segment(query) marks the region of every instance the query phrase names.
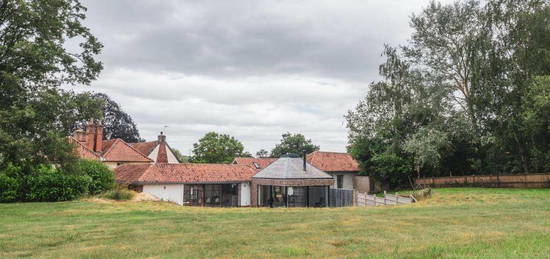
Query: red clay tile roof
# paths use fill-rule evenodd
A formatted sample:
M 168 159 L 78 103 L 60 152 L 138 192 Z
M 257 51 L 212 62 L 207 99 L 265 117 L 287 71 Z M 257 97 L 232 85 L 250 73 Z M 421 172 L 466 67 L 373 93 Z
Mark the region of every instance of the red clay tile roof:
M 356 172 L 360 171 L 358 162 L 351 157 L 351 155 L 344 153 L 328 152 L 316 151 L 307 155 L 307 162 L 316 167 L 326 172 Z
M 115 169 L 116 181 L 119 182 L 134 184 L 175 183 L 225 183 L 246 182 L 251 181 L 252 176 L 256 174 L 255 170 L 248 166 L 231 164 L 195 164 L 188 163 L 184 164 L 123 164 Z
M 133 143 L 129 143 L 130 145 L 143 154 L 147 156 L 150 155 L 158 144 L 158 141 L 151 141 L 147 142 L 143 142 Z
M 276 160 L 278 159 L 276 158 L 260 158 L 242 157 L 238 157 L 234 159 L 233 164 L 244 165 L 246 165 L 251 167 L 256 170 L 260 170 L 267 167 L 269 165 Z M 253 164 L 255 163 L 261 168 L 258 168 Z
M 87 159 L 96 160 L 100 160 L 100 155 L 95 152 L 87 147 L 83 144 L 75 139 L 74 137 L 70 136 L 69 138 L 69 142 L 75 145 L 75 151 L 80 158 Z
M 125 142 L 120 139 L 114 139 L 112 140 L 107 140 L 103 141 L 103 152 L 102 156 L 104 159 L 104 161 L 121 162 L 154 162 L 145 155 L 141 153 Z

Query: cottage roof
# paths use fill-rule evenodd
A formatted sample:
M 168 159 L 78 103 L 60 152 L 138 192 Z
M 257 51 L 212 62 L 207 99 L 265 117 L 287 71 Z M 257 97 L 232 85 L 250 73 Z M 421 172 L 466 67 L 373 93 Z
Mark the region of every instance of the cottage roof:
M 262 158 L 242 157 L 238 157 L 234 159 L 233 164 L 245 165 L 249 166 L 258 171 L 268 166 L 278 158 Z
M 316 151 L 307 155 L 307 162 L 320 169 L 326 172 L 356 172 L 360 171 L 359 167 L 359 163 L 348 154 L 346 153 Z
M 152 162 L 152 160 L 132 147 L 121 139 L 114 139 L 110 140 L 103 141 L 102 158 L 103 156 L 104 161 L 121 162 Z
M 151 154 L 158 144 L 158 141 L 151 141 L 147 142 L 143 142 L 133 143 L 129 143 L 130 145 L 143 154 L 147 156 Z
M 207 183 L 226 183 L 249 182 L 256 171 L 248 166 L 231 164 L 193 164 L 189 163 L 179 164 L 125 164 L 120 166 L 115 169 L 115 173 L 117 182 L 122 182 L 135 184 L 174 183 L 196 184 Z
M 302 158 L 286 157 L 282 157 L 271 163 L 269 166 L 268 166 L 257 173 L 253 178 L 285 179 L 323 179 L 327 178 L 332 179 L 332 177 L 326 173 L 306 162 L 306 170 L 304 171 Z

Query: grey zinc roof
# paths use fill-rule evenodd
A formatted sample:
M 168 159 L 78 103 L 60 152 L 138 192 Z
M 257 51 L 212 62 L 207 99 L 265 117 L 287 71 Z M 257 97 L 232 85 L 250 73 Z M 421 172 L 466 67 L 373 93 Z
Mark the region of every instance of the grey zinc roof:
M 328 178 L 333 179 L 330 175 L 319 169 L 313 166 L 308 163 L 306 165 L 306 171 L 303 170 L 303 159 L 301 158 L 283 157 L 278 159 L 252 177 L 255 178 L 283 179 L 305 179 L 312 178 L 317 179 L 321 178 L 323 179 Z

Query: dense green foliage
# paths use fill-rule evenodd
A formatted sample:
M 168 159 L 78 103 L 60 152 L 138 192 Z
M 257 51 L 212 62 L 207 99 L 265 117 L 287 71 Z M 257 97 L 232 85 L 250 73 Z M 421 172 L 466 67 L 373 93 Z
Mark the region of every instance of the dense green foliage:
M 413 32 L 408 43 L 397 48 L 386 46 L 384 53 L 387 61 L 380 66 L 381 81 L 372 83 L 365 99 L 353 110 L 346 115 L 349 132 L 349 151 L 360 163 L 364 172 L 380 180 L 399 185 L 408 185 L 407 177 L 473 174 L 521 173 L 550 171 L 550 104 L 549 100 L 550 76 L 550 2 L 537 0 L 498 0 L 480 1 L 465 0 L 446 5 L 433 2 L 419 14 L 412 16 L 411 21 Z M 408 172 L 406 179 L 402 177 L 405 168 Z
M 115 183 L 115 179 L 114 174 L 107 166 L 102 163 L 98 161 L 81 159 L 77 164 L 78 168 L 77 171 L 79 175 L 88 175 L 91 179 L 88 190 L 88 194 L 94 195 L 113 189 Z
M 119 138 L 128 143 L 135 143 L 145 141 L 140 136 L 138 129 L 131 116 L 122 110 L 119 104 L 113 100 L 107 95 L 103 93 L 96 93 L 91 96 L 102 103 L 102 120 L 104 139 L 112 139 Z M 84 120 L 79 124 L 85 124 Z
M 33 174 L 25 176 L 26 193 L 25 191 L 25 200 L 30 201 L 64 201 L 76 199 L 86 194 L 91 183 L 92 179 L 88 175 L 68 174 L 61 172 L 54 168 L 42 165 L 36 168 Z
M 22 172 L 30 172 L 42 164 L 50 165 L 55 164 L 63 168 L 68 168 L 77 161 L 66 138 L 76 121 L 100 117 L 100 105 L 88 94 L 79 95 L 59 89 L 61 85 L 88 84 L 96 78 L 102 68 L 102 64 L 94 59 L 103 47 L 85 26 L 81 24 L 86 9 L 76 0 L 45 0 L 41 1 L 21 0 L 2 0 L 0 4 L 0 170 L 6 168 L 10 163 L 23 168 Z M 67 46 L 70 39 L 71 49 Z
M 114 173 L 99 161 L 79 160 L 69 169 L 61 169 L 48 165 L 42 164 L 32 168 L 16 166 L 10 164 L 5 168 L 0 171 L 0 202 L 29 201 L 62 201 L 75 199 L 87 195 L 93 195 L 112 190 L 114 186 Z
M 199 142 L 193 144 L 192 157 L 188 160 L 193 163 L 229 163 L 233 161 L 235 157 L 251 156 L 244 151 L 244 147 L 242 143 L 233 137 L 227 134 L 219 134 L 215 132 L 209 132 L 199 140 Z
M 280 143 L 275 146 L 272 150 L 270 156 L 276 158 L 280 157 L 286 154 L 292 154 L 301 155 L 305 153 L 309 154 L 310 152 L 318 151 L 320 147 L 313 144 L 311 139 L 306 139 L 304 135 L 299 133 L 295 134 L 288 132 L 283 134 L 282 133 L 282 138 Z

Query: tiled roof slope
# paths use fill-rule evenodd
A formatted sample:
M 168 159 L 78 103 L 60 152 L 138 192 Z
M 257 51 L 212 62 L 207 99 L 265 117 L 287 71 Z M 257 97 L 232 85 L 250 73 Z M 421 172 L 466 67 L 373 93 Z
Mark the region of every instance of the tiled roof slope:
M 332 177 L 326 173 L 306 162 L 306 169 L 304 172 L 303 159 L 301 158 L 285 157 L 281 157 L 272 163 L 268 166 L 257 173 L 253 178 L 283 179 L 332 179 Z
M 358 162 L 352 158 L 349 154 L 345 153 L 327 152 L 320 151 L 316 151 L 307 155 L 307 162 L 316 167 L 326 172 L 356 172 L 360 171 Z
M 103 155 L 104 161 L 121 162 L 152 162 L 152 160 L 132 147 L 121 139 L 115 139 L 111 140 L 107 140 L 103 142 Z
M 77 154 L 80 158 L 87 159 L 96 160 L 100 160 L 100 156 L 95 152 L 87 147 L 83 144 L 78 141 L 73 137 L 69 137 L 69 142 L 75 145 L 75 150 Z
M 238 157 L 234 159 L 233 164 L 244 165 L 246 165 L 251 167 L 256 170 L 260 170 L 267 167 L 269 165 L 276 160 L 278 159 L 276 158 L 260 158 L 242 157 Z M 258 168 L 253 164 L 255 163 L 261 168 Z
M 257 172 L 249 166 L 230 164 L 195 164 L 187 163 L 185 164 L 125 164 L 120 166 L 115 169 L 115 173 L 117 182 L 122 182 L 135 184 L 174 183 L 230 183 L 251 181 L 252 176 Z
M 151 153 L 155 148 L 158 144 L 158 141 L 151 141 L 147 142 L 143 142 L 133 143 L 129 143 L 130 145 L 143 154 L 147 156 L 151 154 Z

